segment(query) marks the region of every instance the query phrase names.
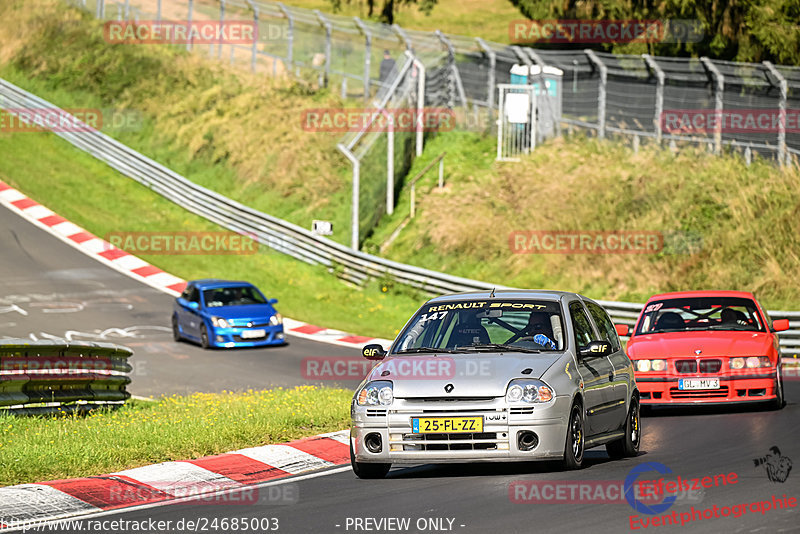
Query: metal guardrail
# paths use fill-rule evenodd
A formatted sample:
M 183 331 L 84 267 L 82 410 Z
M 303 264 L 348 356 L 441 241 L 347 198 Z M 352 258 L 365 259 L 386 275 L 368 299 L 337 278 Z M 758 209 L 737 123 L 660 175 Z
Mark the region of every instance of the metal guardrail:
M 0 407 L 4 410 L 36 412 L 59 411 L 67 412 L 103 405 L 121 404 L 131 396 L 125 388 L 132 381 L 128 375 L 132 368 L 127 359 L 134 353 L 129 348 L 109 343 L 75 342 L 63 340 L 47 340 L 5 339 L 0 341 Z
M 249 236 L 278 251 L 310 264 L 323 264 L 342 278 L 360 285 L 370 278 L 388 278 L 431 294 L 490 289 L 509 289 L 509 287 L 450 275 L 388 260 L 351 249 L 288 222 L 253 209 L 200 186 L 102 133 L 84 125 L 77 129 L 86 131 L 53 131 L 57 135 L 167 199 L 196 214 L 235 232 Z M 65 116 L 69 115 L 50 103 L 0 78 L 0 104 L 14 112 L 23 109 L 52 109 Z M 780 335 L 784 356 L 800 353 L 800 312 L 769 311 L 773 319 L 788 318 L 791 329 Z M 598 301 L 609 313 L 615 322 L 632 325 L 644 304 L 626 302 Z M 69 124 L 83 124 L 73 117 Z

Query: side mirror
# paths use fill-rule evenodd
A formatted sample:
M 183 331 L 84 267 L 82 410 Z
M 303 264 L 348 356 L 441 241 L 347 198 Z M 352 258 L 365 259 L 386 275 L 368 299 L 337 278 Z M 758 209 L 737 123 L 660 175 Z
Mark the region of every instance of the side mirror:
M 628 325 L 622 324 L 615 324 L 615 329 L 618 336 L 623 337 L 628 335 L 630 331 L 630 329 Z
M 369 344 L 364 346 L 362 350 L 362 356 L 369 360 L 374 360 L 378 361 L 384 359 L 387 353 L 384 349 L 380 344 Z
M 272 298 L 271 298 L 267 300 L 267 302 L 269 305 L 273 305 L 278 303 L 278 299 Z
M 199 309 L 199 304 L 198 302 L 190 301 L 188 303 L 187 301 L 187 306 L 192 309 L 195 310 Z
M 778 319 L 773 321 L 772 326 L 774 331 L 779 332 L 788 330 L 790 327 L 788 319 Z
M 610 355 L 612 352 L 611 345 L 604 341 L 595 340 L 580 348 L 579 353 L 582 358 L 593 357 L 601 357 Z

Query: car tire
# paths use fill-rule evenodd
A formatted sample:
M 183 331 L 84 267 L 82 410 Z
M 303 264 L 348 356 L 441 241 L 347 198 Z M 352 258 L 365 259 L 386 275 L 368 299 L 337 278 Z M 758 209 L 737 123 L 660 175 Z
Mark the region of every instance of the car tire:
M 565 443 L 565 447 L 562 465 L 565 470 L 570 470 L 579 469 L 582 467 L 584 452 L 585 435 L 583 414 L 581 405 L 577 403 L 573 403 L 568 422 Z
M 783 408 L 786 404 L 785 400 L 783 384 L 783 379 L 781 369 L 780 359 L 779 358 L 776 373 L 776 398 L 771 403 L 771 408 L 774 410 L 779 410 Z
M 178 342 L 182 340 L 182 337 L 179 329 L 177 317 L 173 314 L 172 321 L 172 325 L 173 341 Z
M 207 329 L 205 325 L 204 324 L 201 328 L 200 337 L 200 344 L 203 349 L 208 349 L 211 347 L 210 346 Z
M 372 463 L 356 462 L 352 444 L 351 442 L 350 449 L 350 454 L 351 466 L 356 476 L 361 479 L 383 479 L 388 473 L 391 467 L 391 463 Z
M 627 457 L 635 457 L 638 453 L 641 440 L 641 430 L 640 407 L 638 399 L 634 397 L 631 401 L 631 405 L 624 426 L 625 436 L 615 441 L 606 444 L 606 449 L 610 458 L 615 459 L 619 459 Z

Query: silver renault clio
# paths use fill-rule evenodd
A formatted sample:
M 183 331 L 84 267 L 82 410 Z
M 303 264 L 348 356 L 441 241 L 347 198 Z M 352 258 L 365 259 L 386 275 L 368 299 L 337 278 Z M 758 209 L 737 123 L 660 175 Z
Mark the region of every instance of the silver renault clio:
M 637 455 L 640 441 L 639 397 L 631 362 L 622 349 L 615 325 L 600 305 L 578 294 L 554 291 L 505 290 L 449 294 L 427 301 L 408 322 L 387 352 L 381 345 L 366 345 L 361 352 L 367 359 L 379 361 L 356 390 L 351 406 L 351 465 L 359 478 L 382 478 L 394 464 L 408 464 L 559 459 L 568 470 L 581 467 L 585 450 L 603 444 L 612 458 Z

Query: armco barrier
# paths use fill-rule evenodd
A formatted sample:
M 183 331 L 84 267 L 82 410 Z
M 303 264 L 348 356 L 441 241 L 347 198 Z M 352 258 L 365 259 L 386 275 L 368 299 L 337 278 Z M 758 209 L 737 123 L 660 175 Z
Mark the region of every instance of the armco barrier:
M 54 131 L 53 133 L 180 206 L 228 229 L 249 236 L 276 250 L 308 263 L 325 265 L 348 281 L 359 284 L 372 277 L 387 277 L 431 294 L 490 289 L 509 289 L 508 287 L 446 274 L 396 262 L 354 250 L 288 222 L 253 209 L 200 186 L 104 134 L 86 126 L 78 131 Z M 63 116 L 69 115 L 50 103 L 0 78 L 0 106 L 13 110 L 51 108 Z M 800 312 L 769 311 L 773 319 L 788 318 L 792 329 L 780 334 L 783 356 L 792 356 L 800 352 Z M 633 325 L 643 305 L 638 303 L 599 301 L 608 311 L 615 322 Z
M 133 354 L 131 349 L 110 343 L 76 342 L 61 340 L 45 340 L 5 339 L 0 341 L 0 406 L 4 409 L 46 411 L 60 408 L 68 412 L 76 406 L 90 406 L 121 403 L 130 397 L 125 387 L 132 381 L 128 375 L 132 368 L 127 359 Z

